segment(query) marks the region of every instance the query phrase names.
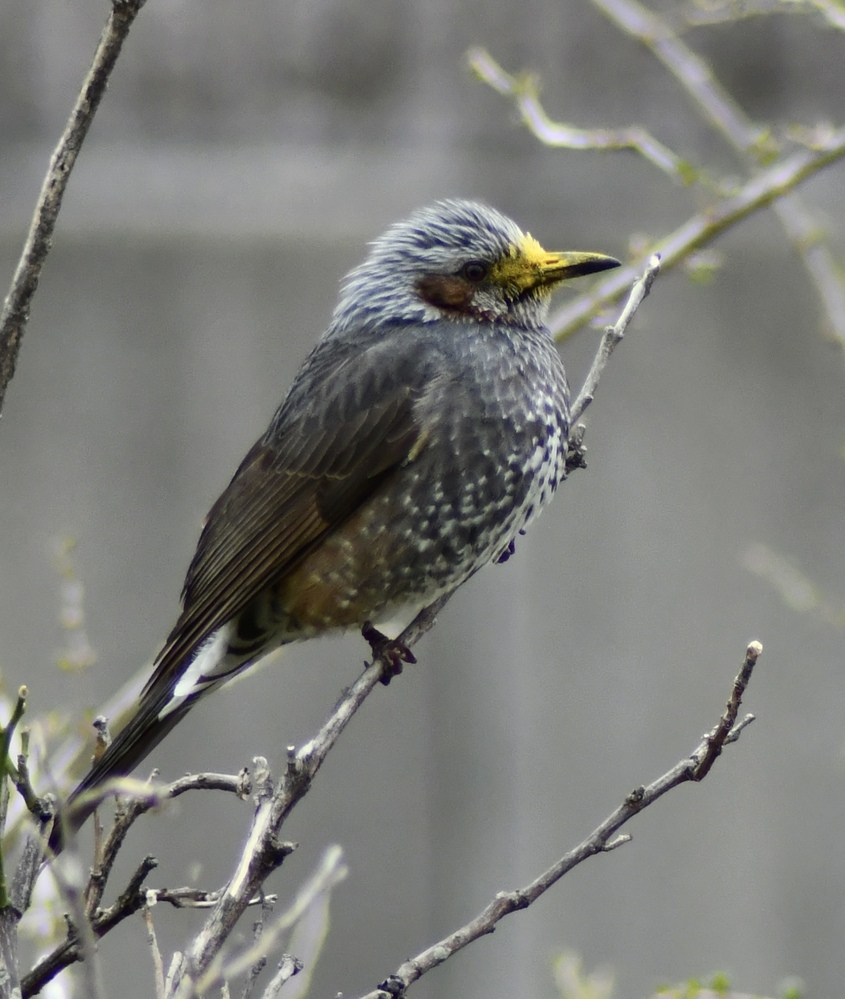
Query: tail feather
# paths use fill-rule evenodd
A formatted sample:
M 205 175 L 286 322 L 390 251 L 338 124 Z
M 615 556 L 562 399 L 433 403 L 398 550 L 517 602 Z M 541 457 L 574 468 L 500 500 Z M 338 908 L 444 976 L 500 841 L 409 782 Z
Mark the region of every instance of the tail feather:
M 87 820 L 100 803 L 95 797 L 89 801 L 82 800 L 87 793 L 96 789 L 110 779 L 128 775 L 165 737 L 186 714 L 194 702 L 186 702 L 162 718 L 159 704 L 147 705 L 142 702 L 138 711 L 118 734 L 99 759 L 94 762 L 88 772 L 71 794 L 56 819 L 50 839 L 50 849 L 55 853 L 61 852 L 68 836 L 76 832 Z
M 154 672 L 141 694 L 138 709 L 74 790 L 57 818 L 49 842 L 54 853 L 60 852 L 68 835 L 79 829 L 97 807 L 97 800 L 85 800 L 86 793 L 96 789 L 109 779 L 128 775 L 165 737 L 197 701 L 247 668 L 270 648 L 266 633 L 254 647 L 232 646 L 231 641 L 233 633 L 237 638 L 237 627 L 226 624 L 213 633 L 196 649 L 187 661 L 179 659 L 172 644 L 165 646 Z

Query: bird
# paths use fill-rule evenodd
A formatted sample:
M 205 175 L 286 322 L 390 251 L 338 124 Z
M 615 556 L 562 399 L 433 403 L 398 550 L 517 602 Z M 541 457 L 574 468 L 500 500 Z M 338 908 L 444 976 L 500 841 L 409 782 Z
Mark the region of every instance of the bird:
M 617 258 L 594 252 L 549 252 L 507 216 L 477 200 L 445 199 L 412 213 L 371 243 L 366 259 L 345 277 L 329 326 L 306 358 L 274 416 L 206 517 L 183 587 L 181 612 L 159 653 L 132 715 L 69 797 L 51 842 L 57 852 L 94 809 L 89 792 L 110 778 L 128 775 L 200 700 L 280 646 L 331 632 L 359 628 L 373 641 L 381 634 L 372 624 L 403 613 L 409 622 L 417 611 L 469 579 L 482 566 L 509 558 L 516 539 L 549 501 L 565 473 L 570 399 L 565 370 L 546 321 L 552 291 L 566 280 L 620 266 Z

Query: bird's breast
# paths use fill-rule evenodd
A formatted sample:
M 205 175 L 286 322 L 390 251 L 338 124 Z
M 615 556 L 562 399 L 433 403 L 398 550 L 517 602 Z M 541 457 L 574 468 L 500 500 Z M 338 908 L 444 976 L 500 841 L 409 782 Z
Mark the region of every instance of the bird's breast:
M 467 348 L 462 356 L 448 359 L 420 395 L 415 416 L 421 428 L 417 444 L 371 496 L 278 584 L 277 599 L 289 620 L 308 633 L 334 627 L 353 627 L 407 601 L 432 599 L 466 579 L 485 563 L 497 559 L 550 499 L 563 475 L 568 431 L 568 394 L 562 366 L 551 344 L 514 351 L 508 343 Z

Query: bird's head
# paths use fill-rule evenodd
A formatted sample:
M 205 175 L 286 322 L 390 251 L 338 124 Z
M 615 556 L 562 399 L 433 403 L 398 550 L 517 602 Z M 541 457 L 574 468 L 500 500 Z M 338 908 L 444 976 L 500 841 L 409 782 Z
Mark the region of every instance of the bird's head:
M 512 220 L 486 205 L 466 200 L 445 200 L 420 210 L 390 228 L 372 244 L 369 257 L 346 277 L 335 317 L 335 325 L 433 321 L 442 320 L 500 322 L 535 327 L 544 323 L 552 290 L 565 280 L 619 266 L 619 261 L 603 254 L 584 252 L 546 252 L 531 235 L 523 232 Z

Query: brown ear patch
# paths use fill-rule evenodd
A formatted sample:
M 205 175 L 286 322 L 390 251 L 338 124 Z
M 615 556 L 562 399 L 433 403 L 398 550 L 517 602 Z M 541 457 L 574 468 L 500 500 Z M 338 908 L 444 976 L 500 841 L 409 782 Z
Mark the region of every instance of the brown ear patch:
M 417 290 L 421 298 L 428 304 L 441 309 L 456 311 L 467 311 L 472 301 L 473 295 L 473 287 L 464 279 L 459 277 L 447 275 L 429 275 L 420 279 L 417 285 Z

